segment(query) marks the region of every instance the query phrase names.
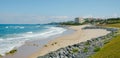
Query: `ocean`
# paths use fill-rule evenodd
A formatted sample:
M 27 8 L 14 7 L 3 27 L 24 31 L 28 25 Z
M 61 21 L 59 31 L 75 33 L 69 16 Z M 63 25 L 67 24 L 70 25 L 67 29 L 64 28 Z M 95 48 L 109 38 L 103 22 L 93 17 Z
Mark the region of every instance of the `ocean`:
M 32 40 L 30 41 L 34 40 L 38 40 L 39 39 L 40 40 L 48 38 L 51 36 L 53 36 L 59 34 L 60 34 L 66 31 L 67 29 L 61 27 L 57 27 L 57 25 L 52 25 L 38 24 L 0 24 L 0 55 L 3 55 L 4 56 L 6 52 L 8 52 L 13 49 L 16 48 L 20 47 L 21 46 L 27 41 Z

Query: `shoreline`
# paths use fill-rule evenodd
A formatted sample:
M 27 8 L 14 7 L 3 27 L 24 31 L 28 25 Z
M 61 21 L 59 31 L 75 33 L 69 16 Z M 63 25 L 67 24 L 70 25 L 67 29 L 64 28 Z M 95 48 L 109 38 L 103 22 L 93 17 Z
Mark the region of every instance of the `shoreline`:
M 61 48 L 63 48 L 67 46 L 82 42 L 84 42 L 93 38 L 94 38 L 105 35 L 110 32 L 107 31 L 102 29 L 91 29 L 83 30 L 82 28 L 87 26 L 91 26 L 89 25 L 81 25 L 79 26 L 68 26 L 66 27 L 68 28 L 64 27 L 69 30 L 67 31 L 66 31 L 62 34 L 58 34 L 57 36 L 53 37 L 53 36 L 50 38 L 45 39 L 41 41 L 42 40 L 36 40 L 32 41 L 28 42 L 30 41 L 25 42 L 25 44 L 23 46 L 19 47 L 17 52 L 11 55 L 11 54 L 9 55 L 5 55 L 7 56 L 1 58 L 5 58 L 17 58 L 15 57 L 20 58 L 37 58 L 38 56 L 42 56 L 50 52 L 55 51 Z M 40 43 L 40 41 L 43 45 L 42 47 Z M 72 30 L 72 32 L 68 32 L 71 30 Z M 46 43 L 44 42 L 45 40 L 46 42 Z M 100 33 L 102 34 L 99 34 Z
M 31 40 L 26 41 L 23 45 L 15 49 L 18 51 L 12 54 L 8 54 L 2 57 L 0 57 L 1 58 L 22 58 L 20 57 L 24 58 L 28 58 L 29 54 L 30 56 L 31 54 L 36 52 L 37 51 L 50 41 L 51 41 L 57 38 L 58 37 L 64 36 L 75 32 L 73 31 L 75 30 L 69 29 L 69 26 L 65 27 L 60 27 L 66 29 L 66 31 L 60 34 L 58 34 L 51 36 L 48 38 L 43 39 Z
M 47 46 L 45 46 L 40 49 L 38 49 L 40 50 L 35 53 L 30 55 L 28 58 L 37 58 L 38 56 L 42 56 L 50 52 L 55 51 L 60 48 L 61 48 L 71 45 L 82 42 L 84 42 L 93 38 L 94 38 L 105 35 L 109 33 L 109 31 L 101 29 L 96 29 L 82 30 L 82 28 L 87 26 L 89 25 L 83 25 L 79 26 L 72 26 L 68 28 L 75 30 L 75 32 L 71 34 L 64 36 L 59 37 L 51 41 L 47 44 L 45 45 Z

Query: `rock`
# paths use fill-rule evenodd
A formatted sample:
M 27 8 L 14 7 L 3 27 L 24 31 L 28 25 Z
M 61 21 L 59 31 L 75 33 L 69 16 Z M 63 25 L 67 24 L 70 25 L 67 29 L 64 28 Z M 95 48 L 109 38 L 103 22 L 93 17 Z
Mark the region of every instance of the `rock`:
M 85 41 L 87 42 L 82 42 L 77 44 L 66 46 L 68 47 L 61 48 L 56 51 L 51 52 L 43 56 L 36 57 L 38 58 L 87 58 L 91 55 L 95 53 L 94 50 L 96 46 L 98 47 L 102 47 L 106 41 L 110 41 L 114 35 L 115 36 L 116 36 L 119 29 L 114 28 L 110 28 L 100 27 L 93 26 L 89 27 L 86 27 L 82 29 L 107 29 L 105 30 L 110 31 L 110 33 L 106 35 L 98 37 L 99 38 L 94 38 L 90 40 Z M 70 52 L 74 49 L 76 48 L 79 50 L 77 51 L 79 52 L 75 53 Z M 84 52 L 84 49 L 87 48 L 87 52 Z

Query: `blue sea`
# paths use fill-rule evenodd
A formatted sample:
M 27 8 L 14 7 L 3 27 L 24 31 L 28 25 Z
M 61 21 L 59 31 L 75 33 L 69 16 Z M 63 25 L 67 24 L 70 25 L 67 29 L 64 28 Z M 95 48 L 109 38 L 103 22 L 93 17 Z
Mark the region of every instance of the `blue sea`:
M 55 27 L 58 25 L 52 25 L 38 24 L 0 24 L 0 55 L 5 55 L 5 53 L 10 51 L 11 50 L 15 48 L 17 48 L 24 44 L 26 41 L 33 40 L 38 40 L 39 39 L 40 40 L 48 38 L 51 36 L 53 36 L 59 34 L 60 34 L 66 31 L 66 29 L 61 27 Z

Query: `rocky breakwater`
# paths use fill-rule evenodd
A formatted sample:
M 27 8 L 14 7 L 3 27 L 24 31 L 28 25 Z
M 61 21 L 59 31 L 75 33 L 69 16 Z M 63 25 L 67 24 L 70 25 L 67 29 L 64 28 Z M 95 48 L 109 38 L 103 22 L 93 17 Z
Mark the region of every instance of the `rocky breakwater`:
M 114 28 L 110 28 L 100 27 L 92 26 L 90 27 L 86 27 L 82 29 L 107 29 L 105 30 L 110 31 L 110 33 L 106 35 L 98 37 L 99 38 L 94 38 L 90 40 L 88 40 L 85 42 L 78 43 L 73 45 L 62 48 L 61 48 L 56 51 L 51 52 L 43 56 L 39 56 L 36 58 L 86 58 L 91 57 L 89 56 L 99 51 L 103 45 L 107 44 L 107 42 L 108 44 L 110 40 L 118 34 L 117 31 L 118 33 L 118 29 Z

